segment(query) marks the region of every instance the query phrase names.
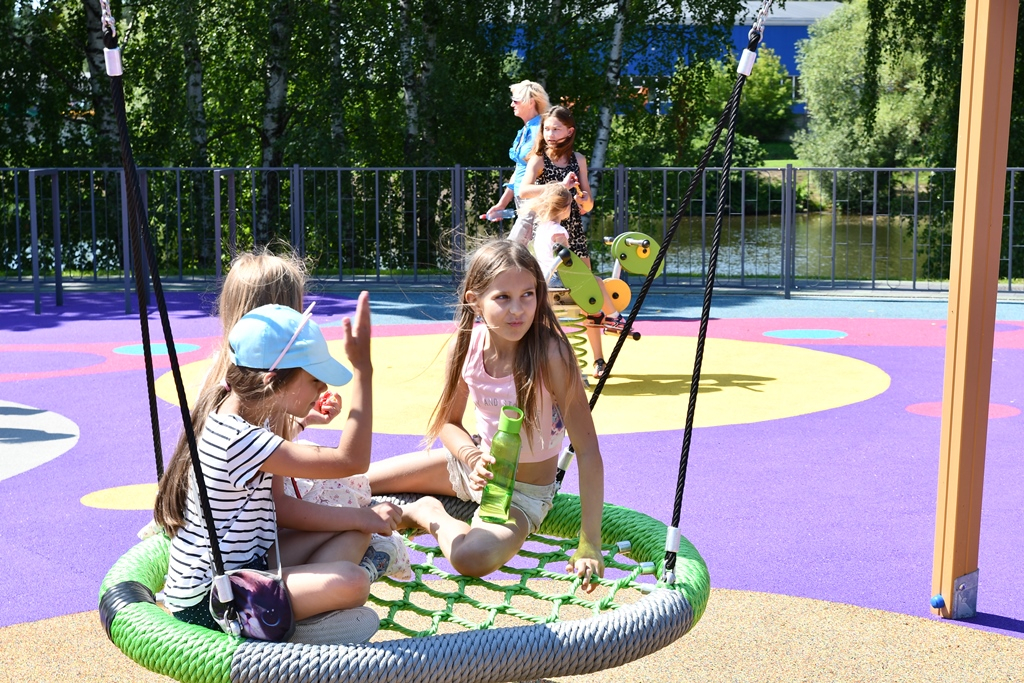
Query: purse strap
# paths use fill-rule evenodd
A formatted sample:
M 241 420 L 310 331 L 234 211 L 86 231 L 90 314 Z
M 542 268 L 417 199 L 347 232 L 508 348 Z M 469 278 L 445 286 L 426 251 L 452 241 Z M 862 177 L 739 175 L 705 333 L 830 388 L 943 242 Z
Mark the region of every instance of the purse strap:
M 222 563 L 214 564 L 214 575 L 212 583 L 212 590 L 216 592 L 216 598 L 223 603 L 230 603 L 233 599 L 233 592 L 225 570 Z M 279 580 L 283 580 L 283 564 L 281 558 L 281 548 L 279 538 L 278 526 L 276 522 L 276 505 L 275 508 L 275 520 L 273 525 L 274 543 L 272 547 L 275 551 L 277 568 L 275 577 Z M 203 523 L 212 544 L 217 542 L 217 535 L 215 529 L 212 533 L 204 516 Z M 237 520 L 244 506 L 244 505 L 238 507 L 234 514 L 228 521 L 227 526 L 231 527 Z M 269 568 L 269 548 L 268 550 L 268 570 Z

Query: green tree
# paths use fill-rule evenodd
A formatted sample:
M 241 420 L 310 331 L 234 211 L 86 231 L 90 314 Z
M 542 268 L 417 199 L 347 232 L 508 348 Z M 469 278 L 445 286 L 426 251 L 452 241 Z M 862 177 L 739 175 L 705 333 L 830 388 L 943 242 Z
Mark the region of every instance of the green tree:
M 83 3 L 70 0 L 35 2 L 31 0 L 6 0 L 0 4 L 0 20 L 6 40 L 0 42 L 0 163 L 11 166 L 46 166 L 94 164 L 108 162 L 114 158 L 112 149 L 105 147 L 97 160 L 97 135 L 90 79 L 85 69 L 85 15 Z
M 694 122 L 662 121 L 676 63 L 698 65 L 722 53 L 739 0 L 715 0 L 686 7 L 654 0 L 514 0 L 446 3 L 435 0 L 313 0 L 299 3 L 288 0 L 149 0 L 141 4 L 112 3 L 124 56 L 126 99 L 135 155 L 140 164 L 157 166 L 332 165 L 487 165 L 503 162 L 516 123 L 509 113 L 507 84 L 523 78 L 542 81 L 557 101 L 571 105 L 579 123 L 579 148 L 591 157 L 600 134 L 612 159 L 619 144 L 631 148 L 633 131 L 657 128 L 675 155 L 687 145 L 669 133 L 696 129 Z M 96 0 L 0 0 L 0 18 L 9 39 L 0 48 L 0 158 L 4 163 L 36 166 L 117 164 L 107 79 L 99 59 Z
M 737 123 L 737 133 L 764 142 L 783 139 L 793 128 L 795 117 L 792 111 L 793 99 L 790 75 L 774 51 L 763 44 L 758 49 L 758 55 L 750 75 L 744 83 Z M 704 105 L 704 113 L 707 118 L 717 120 L 734 87 L 737 77 L 737 59 L 731 52 L 726 60 L 715 62 Z
M 865 39 L 868 23 L 868 0 L 853 0 L 811 27 L 809 38 L 798 46 L 797 60 L 800 67 L 803 94 L 807 105 L 808 127 L 794 136 L 794 145 L 799 155 L 814 165 L 848 167 L 881 167 L 902 166 L 917 162 L 926 154 L 926 144 L 934 118 L 934 98 L 925 85 L 920 66 L 927 61 L 922 52 L 909 52 L 899 56 L 884 56 L 877 73 L 875 86 L 866 76 Z M 874 116 L 864 112 L 863 103 L 867 88 L 874 88 L 877 105 Z

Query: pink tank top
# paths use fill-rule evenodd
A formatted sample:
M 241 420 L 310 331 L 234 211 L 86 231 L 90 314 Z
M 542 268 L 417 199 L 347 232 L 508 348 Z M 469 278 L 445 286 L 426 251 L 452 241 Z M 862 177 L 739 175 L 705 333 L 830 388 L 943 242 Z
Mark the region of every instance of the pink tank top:
M 468 386 L 470 399 L 475 406 L 477 430 L 482 439 L 481 449 L 487 450 L 496 431 L 502 406 L 516 405 L 516 390 L 513 375 L 495 379 L 487 373 L 483 361 L 483 351 L 488 332 L 486 325 L 477 325 L 473 330 L 470 345 L 462 369 L 462 377 Z M 519 461 L 524 463 L 541 462 L 560 454 L 566 430 L 560 412 L 542 381 L 540 386 L 539 399 L 538 431 L 531 434 L 522 433 L 522 447 Z

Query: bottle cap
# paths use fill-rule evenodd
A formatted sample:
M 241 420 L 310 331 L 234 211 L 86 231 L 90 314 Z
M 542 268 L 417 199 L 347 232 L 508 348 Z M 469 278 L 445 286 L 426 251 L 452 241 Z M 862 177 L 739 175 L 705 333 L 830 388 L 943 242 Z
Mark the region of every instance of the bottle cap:
M 501 411 L 498 427 L 499 431 L 506 432 L 512 434 L 519 434 L 524 414 L 518 407 L 512 406 L 504 406 Z

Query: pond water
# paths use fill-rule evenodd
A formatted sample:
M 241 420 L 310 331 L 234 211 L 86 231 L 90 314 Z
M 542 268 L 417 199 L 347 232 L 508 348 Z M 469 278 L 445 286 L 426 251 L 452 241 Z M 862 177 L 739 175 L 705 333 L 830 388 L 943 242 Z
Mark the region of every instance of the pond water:
M 908 282 L 920 276 L 922 257 L 916 255 L 911 217 L 836 216 L 834 223 L 832 213 L 803 213 L 796 216 L 793 262 L 796 278 L 822 282 L 858 280 Z M 759 280 L 780 281 L 783 271 L 783 228 L 781 215 L 764 216 L 731 216 L 723 226 L 716 277 L 719 281 L 732 280 L 736 286 L 751 286 Z M 671 277 L 694 278 L 698 281 L 707 268 L 715 222 L 715 216 L 684 218 L 666 258 L 666 273 Z M 649 234 L 662 241 L 669 219 L 631 217 L 629 229 Z M 597 268 L 610 273 L 611 257 L 606 248 L 594 253 Z M 601 221 L 594 226 L 603 234 L 611 234 L 611 221 Z

